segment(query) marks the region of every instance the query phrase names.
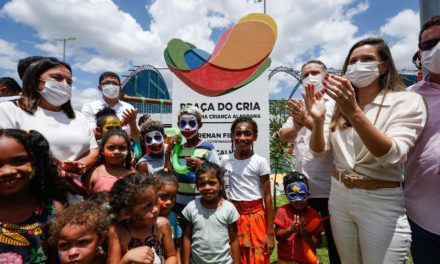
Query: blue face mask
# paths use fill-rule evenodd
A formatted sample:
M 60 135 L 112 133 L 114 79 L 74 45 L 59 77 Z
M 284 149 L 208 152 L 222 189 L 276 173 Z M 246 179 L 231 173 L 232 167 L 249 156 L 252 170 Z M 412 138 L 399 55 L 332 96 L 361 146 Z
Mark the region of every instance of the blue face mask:
M 304 183 L 300 182 L 293 182 L 288 185 L 286 189 L 286 196 L 289 201 L 305 201 L 307 200 L 309 196 L 309 192 L 307 187 Z

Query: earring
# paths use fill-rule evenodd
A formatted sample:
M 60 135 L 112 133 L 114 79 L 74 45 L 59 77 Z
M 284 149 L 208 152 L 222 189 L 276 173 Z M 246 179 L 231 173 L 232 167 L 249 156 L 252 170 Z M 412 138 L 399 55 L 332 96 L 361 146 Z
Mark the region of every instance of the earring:
M 96 252 L 97 255 L 105 255 L 105 253 L 101 245 L 97 247 Z

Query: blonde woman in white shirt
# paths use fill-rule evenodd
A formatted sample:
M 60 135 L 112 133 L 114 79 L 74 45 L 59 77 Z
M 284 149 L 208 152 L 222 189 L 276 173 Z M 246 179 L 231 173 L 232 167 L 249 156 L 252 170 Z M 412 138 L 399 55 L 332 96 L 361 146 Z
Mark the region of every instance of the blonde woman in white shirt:
M 307 109 L 313 119 L 313 128 L 309 147 L 316 156 L 331 150 L 334 157 L 335 169 L 333 173 L 329 204 L 333 234 L 342 263 L 404 263 L 410 248 L 411 234 L 403 203 L 403 196 L 401 166 L 406 160 L 407 152 L 421 132 L 426 121 L 426 111 L 422 97 L 412 92 L 407 92 L 396 70 L 389 48 L 383 40 L 378 38 L 368 38 L 358 42 L 350 49 L 342 70 L 342 76 L 326 75 L 323 80 L 324 90 L 336 103 L 333 115 L 327 114 L 321 93 L 314 97 L 312 85 L 307 85 L 304 96 Z

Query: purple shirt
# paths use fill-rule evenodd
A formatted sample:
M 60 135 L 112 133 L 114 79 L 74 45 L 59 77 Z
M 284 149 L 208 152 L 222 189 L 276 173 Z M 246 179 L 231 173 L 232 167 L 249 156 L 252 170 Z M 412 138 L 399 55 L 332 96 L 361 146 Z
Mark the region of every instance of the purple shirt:
M 405 188 L 404 192 L 407 215 L 411 220 L 424 229 L 435 234 L 440 235 L 440 227 L 439 223 L 440 215 L 440 120 L 440 84 L 432 83 L 423 80 L 410 87 L 411 90 L 423 96 L 427 107 L 427 121 L 424 129 L 414 146 L 409 152 L 405 170 Z

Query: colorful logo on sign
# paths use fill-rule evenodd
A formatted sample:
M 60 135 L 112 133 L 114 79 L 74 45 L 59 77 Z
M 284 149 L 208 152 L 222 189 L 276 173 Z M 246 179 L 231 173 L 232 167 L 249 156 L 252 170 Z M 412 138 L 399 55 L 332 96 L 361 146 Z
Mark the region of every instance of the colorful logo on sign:
M 192 89 L 200 94 L 207 96 L 218 96 L 228 93 L 245 85 L 251 82 L 259 76 L 270 66 L 271 62 L 269 56 L 275 44 L 277 36 L 277 27 L 275 21 L 268 15 L 257 13 L 252 13 L 240 19 L 238 23 L 225 31 L 220 38 L 212 54 L 210 54 L 198 48 L 192 44 L 178 39 L 173 39 L 168 42 L 167 47 L 164 52 L 165 61 L 172 72 L 182 81 Z

